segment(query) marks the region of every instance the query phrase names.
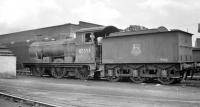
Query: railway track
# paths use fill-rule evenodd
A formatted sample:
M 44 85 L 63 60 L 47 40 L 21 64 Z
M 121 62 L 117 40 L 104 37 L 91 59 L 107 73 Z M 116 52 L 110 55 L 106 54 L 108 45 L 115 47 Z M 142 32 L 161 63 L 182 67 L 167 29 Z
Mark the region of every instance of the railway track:
M 65 81 L 65 79 L 42 78 L 26 77 L 21 77 L 23 78 L 18 77 L 18 78 L 14 80 L 6 79 L 0 79 L 0 85 L 1 89 L 0 90 L 3 94 L 2 96 L 0 92 L 0 98 L 7 99 L 11 101 L 28 105 L 31 107 L 84 107 L 92 107 L 96 106 L 103 107 L 107 106 L 118 107 L 122 107 L 127 105 L 127 107 L 132 107 L 132 104 L 144 104 L 144 107 L 151 106 L 155 106 L 155 103 L 158 107 L 161 104 L 166 105 L 162 107 L 168 107 L 176 104 L 176 107 L 180 107 L 184 105 L 193 106 L 199 106 L 199 97 L 194 97 L 199 95 L 199 90 L 195 88 L 187 87 L 181 87 L 175 86 L 175 87 L 159 85 L 161 86 L 155 86 L 151 84 L 143 85 L 125 83 L 125 84 L 118 83 L 114 83 L 104 82 L 98 82 L 88 81 L 88 82 L 76 80 Z M 126 86 L 126 89 L 122 88 Z M 20 106 L 23 107 L 25 106 Z
M 58 105 L 48 104 L 43 102 L 30 99 L 21 97 L 6 93 L 0 92 L 0 99 L 2 99 L 12 102 L 21 104 L 26 105 L 32 107 L 60 107 Z
M 200 73 L 197 74 L 199 75 L 194 75 L 193 77 L 189 76 L 187 76 L 187 79 L 182 81 L 180 82 L 182 83 L 174 84 L 172 85 L 177 86 L 181 86 L 179 85 L 185 86 L 200 87 Z M 26 70 L 18 70 L 17 73 L 18 76 L 29 76 L 34 77 L 33 73 L 32 75 L 30 71 L 25 69 Z M 159 82 L 153 81 L 149 81 L 146 83 L 156 83 L 156 84 Z M 42 77 L 49 77 L 49 75 L 45 75 Z M 100 81 L 103 80 L 101 81 L 106 81 L 101 79 Z M 62 78 L 65 79 L 65 78 L 66 77 Z M 97 81 L 99 80 L 94 80 Z M 126 79 L 125 81 L 127 81 Z

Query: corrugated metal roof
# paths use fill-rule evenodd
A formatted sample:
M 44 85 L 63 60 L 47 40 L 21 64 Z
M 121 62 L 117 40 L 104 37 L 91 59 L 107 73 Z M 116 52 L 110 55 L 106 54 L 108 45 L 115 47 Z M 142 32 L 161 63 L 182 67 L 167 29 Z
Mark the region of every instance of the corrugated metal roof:
M 13 56 L 15 55 L 11 52 L 13 51 L 11 51 L 6 47 L 4 45 L 0 45 L 0 56 Z

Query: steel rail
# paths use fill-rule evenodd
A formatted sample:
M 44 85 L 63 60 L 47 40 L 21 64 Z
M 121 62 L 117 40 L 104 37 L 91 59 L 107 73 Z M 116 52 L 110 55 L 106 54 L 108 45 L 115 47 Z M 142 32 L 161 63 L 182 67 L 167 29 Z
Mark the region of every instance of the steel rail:
M 57 105 L 52 104 L 48 104 L 44 102 L 34 100 L 26 98 L 21 97 L 14 95 L 6 93 L 0 92 L 0 98 L 3 98 L 10 101 L 22 104 L 29 105 L 35 107 L 62 107 Z

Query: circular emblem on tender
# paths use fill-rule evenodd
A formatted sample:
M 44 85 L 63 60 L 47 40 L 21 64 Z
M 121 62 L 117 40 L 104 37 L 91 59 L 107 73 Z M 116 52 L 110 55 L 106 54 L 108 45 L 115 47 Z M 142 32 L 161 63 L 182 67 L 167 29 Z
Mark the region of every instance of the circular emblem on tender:
M 140 46 L 141 48 L 140 44 L 133 44 L 133 46 L 131 52 L 132 55 L 137 56 L 141 54 L 141 50 Z

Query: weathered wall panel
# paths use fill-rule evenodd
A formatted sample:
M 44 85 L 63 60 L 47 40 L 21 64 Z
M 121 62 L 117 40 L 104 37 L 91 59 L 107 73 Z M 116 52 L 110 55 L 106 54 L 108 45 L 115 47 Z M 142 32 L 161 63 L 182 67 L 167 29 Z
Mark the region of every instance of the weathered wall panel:
M 16 57 L 14 56 L 0 56 L 0 69 L 1 67 L 0 74 L 0 78 L 15 78 L 16 76 Z

